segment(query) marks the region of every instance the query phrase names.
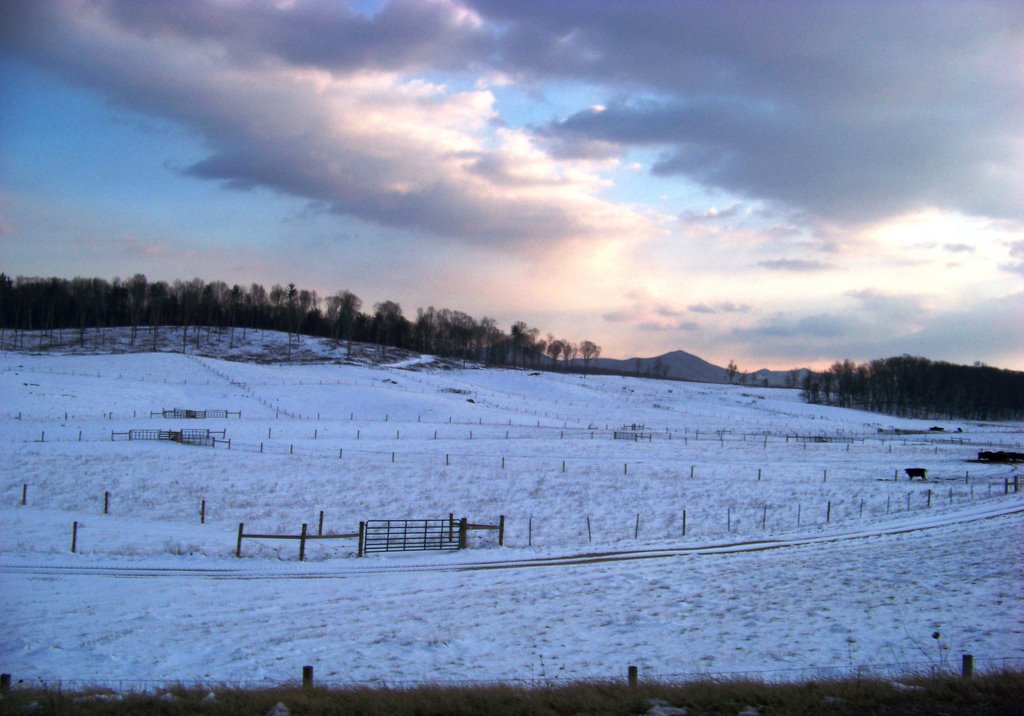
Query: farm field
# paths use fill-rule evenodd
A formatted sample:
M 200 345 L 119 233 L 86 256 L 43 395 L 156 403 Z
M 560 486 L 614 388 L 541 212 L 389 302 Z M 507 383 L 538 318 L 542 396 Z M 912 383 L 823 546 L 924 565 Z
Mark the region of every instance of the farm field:
M 980 670 L 1024 665 L 1024 548 L 1024 494 L 1011 487 L 1022 467 L 976 462 L 979 450 L 1021 450 L 1024 424 L 908 420 L 806 404 L 791 390 L 506 370 L 457 369 L 415 357 L 390 365 L 260 364 L 168 353 L 65 355 L 2 352 L 0 356 L 0 525 L 0 575 L 11 621 L 0 640 L 1 669 L 26 682 L 109 683 L 135 686 L 182 681 L 271 684 L 297 679 L 308 664 L 322 682 L 411 683 L 621 678 L 630 664 L 651 678 L 746 674 L 784 680 L 868 670 L 888 673 L 958 667 L 961 653 L 972 653 Z M 372 519 L 446 519 L 450 514 L 479 525 L 505 520 L 504 547 L 493 530 L 471 531 L 466 551 L 357 555 L 355 539 L 309 540 L 300 563 L 298 541 L 246 538 L 236 558 L 239 522 L 248 534 L 352 533 Z M 211 430 L 214 447 L 126 438 L 130 430 Z M 162 410 L 229 410 L 228 418 L 163 418 Z M 909 481 L 904 469 L 926 467 L 927 479 Z

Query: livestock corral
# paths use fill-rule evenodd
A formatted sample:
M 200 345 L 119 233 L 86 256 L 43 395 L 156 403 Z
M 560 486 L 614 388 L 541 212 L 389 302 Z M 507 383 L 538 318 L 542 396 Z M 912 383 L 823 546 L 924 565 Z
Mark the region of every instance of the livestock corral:
M 1021 424 L 915 421 L 805 404 L 796 391 L 557 373 L 432 367 L 429 357 L 391 366 L 252 364 L 179 354 L 70 356 L 3 353 L 0 360 L 3 521 L 2 566 L 14 592 L 15 624 L 3 650 L 14 671 L 47 678 L 115 679 L 129 672 L 147 678 L 274 679 L 292 676 L 297 662 L 318 663 L 318 674 L 358 680 L 432 680 L 442 662 L 450 679 L 610 677 L 628 657 L 659 674 L 931 663 L 961 648 L 995 660 L 1024 658 L 1020 611 L 1020 464 L 981 458 L 980 454 L 1021 451 Z M 438 533 L 439 552 L 362 556 L 361 523 L 416 520 Z M 141 651 L 107 610 L 122 587 L 118 574 L 138 576 L 126 620 L 161 635 L 166 643 Z M 245 648 L 184 639 L 177 629 L 240 638 Z M 864 623 L 856 611 L 874 588 L 877 619 Z M 85 593 L 91 622 L 74 612 Z M 279 627 L 251 621 L 280 614 Z M 354 653 L 325 634 L 344 634 Z M 953 627 L 947 643 L 929 637 Z M 167 585 L 188 603 L 169 601 Z M 459 523 L 471 527 L 452 542 Z

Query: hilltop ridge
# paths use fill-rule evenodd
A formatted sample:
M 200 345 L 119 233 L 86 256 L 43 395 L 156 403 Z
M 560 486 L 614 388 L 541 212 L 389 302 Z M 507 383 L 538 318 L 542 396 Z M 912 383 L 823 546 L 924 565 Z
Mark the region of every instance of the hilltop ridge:
M 302 364 L 333 363 L 355 365 L 391 365 L 402 362 L 403 367 L 433 366 L 438 368 L 485 367 L 482 363 L 454 358 L 431 356 L 408 349 L 363 342 L 341 340 L 272 330 L 205 326 L 184 328 L 177 326 L 138 327 L 133 342 L 131 327 L 121 327 L 7 332 L 0 342 L 1 349 L 34 353 L 86 355 L 155 352 L 178 353 L 256 363 L 289 363 Z M 598 358 L 586 363 L 578 358 L 568 362 L 571 372 L 592 372 L 695 382 L 724 384 L 730 381 L 729 371 L 683 350 L 676 350 L 656 357 Z M 794 387 L 792 372 L 762 369 L 749 373 L 738 371 L 731 382 L 774 387 Z M 543 359 L 534 364 L 533 369 L 565 371 L 565 361 L 549 364 Z M 796 379 L 801 380 L 807 369 L 799 369 Z

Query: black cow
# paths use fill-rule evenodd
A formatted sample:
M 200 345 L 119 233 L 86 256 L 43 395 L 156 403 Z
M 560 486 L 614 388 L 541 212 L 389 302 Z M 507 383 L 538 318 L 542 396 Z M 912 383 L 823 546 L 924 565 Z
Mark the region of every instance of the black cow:
M 927 470 L 924 468 L 906 468 L 905 471 L 909 479 L 913 480 L 915 478 L 927 479 Z

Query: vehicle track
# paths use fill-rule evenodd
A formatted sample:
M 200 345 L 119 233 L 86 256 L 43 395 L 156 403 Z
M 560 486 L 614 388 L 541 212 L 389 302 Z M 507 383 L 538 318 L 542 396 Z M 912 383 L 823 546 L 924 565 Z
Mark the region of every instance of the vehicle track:
M 313 579 L 342 579 L 393 574 L 450 573 L 570 566 L 693 556 L 707 556 L 748 553 L 916 533 L 979 521 L 1024 514 L 1024 502 L 1015 499 L 1011 504 L 986 505 L 962 512 L 939 514 L 893 525 L 812 535 L 675 547 L 577 553 L 555 556 L 415 565 L 405 563 L 392 565 L 374 564 L 307 571 L 298 566 L 270 568 L 265 566 L 243 565 L 236 568 L 174 567 L 141 567 L 110 565 L 86 565 L 0 564 L 0 574 L 20 574 L 62 576 L 96 576 L 126 578 L 189 577 L 228 580 Z

